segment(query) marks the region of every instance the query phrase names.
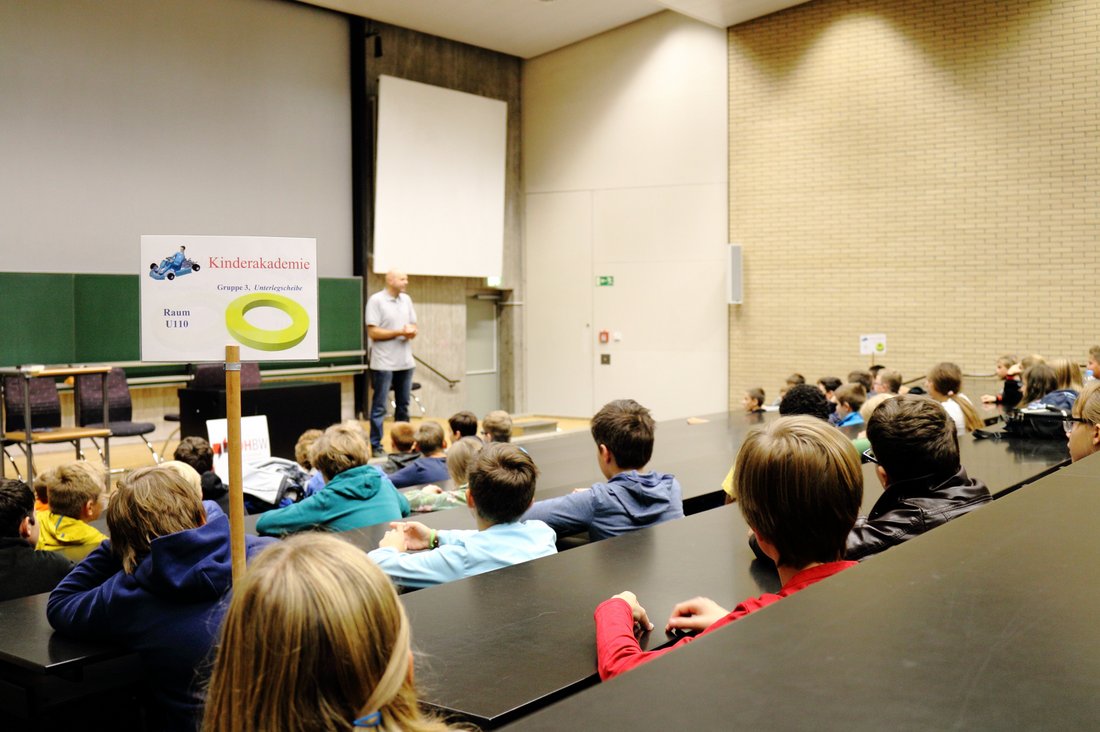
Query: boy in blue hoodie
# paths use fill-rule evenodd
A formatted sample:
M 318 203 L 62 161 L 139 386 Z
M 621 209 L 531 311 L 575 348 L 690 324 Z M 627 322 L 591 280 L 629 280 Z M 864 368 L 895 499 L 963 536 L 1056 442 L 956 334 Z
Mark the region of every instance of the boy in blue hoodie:
M 106 518 L 111 537 L 91 553 L 52 591 L 47 604 L 47 619 L 56 630 L 81 638 L 118 643 L 139 653 L 149 688 L 148 727 L 153 730 L 195 730 L 202 710 L 202 677 L 224 609 L 222 599 L 231 586 L 231 556 L 228 519 L 214 502 L 202 502 L 199 494 L 174 470 L 157 467 L 138 470 L 121 480 L 108 505 Z M 246 556 L 250 558 L 273 540 L 247 536 Z
M 524 520 L 539 520 L 549 524 L 561 537 L 587 530 L 591 541 L 595 541 L 684 516 L 681 486 L 673 475 L 652 471 L 642 472 L 651 458 L 653 449 L 655 424 L 647 409 L 632 399 L 611 401 L 592 418 L 591 431 L 597 447 L 599 468 L 607 480 L 565 496 L 536 502 L 523 516 Z

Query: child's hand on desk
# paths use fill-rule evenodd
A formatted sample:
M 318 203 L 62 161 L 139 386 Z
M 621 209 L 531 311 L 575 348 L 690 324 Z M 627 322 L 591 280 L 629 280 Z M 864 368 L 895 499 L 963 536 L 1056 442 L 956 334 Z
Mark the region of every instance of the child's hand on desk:
M 682 630 L 700 632 L 727 615 L 730 612 L 708 598 L 698 597 L 680 603 L 675 606 L 666 626 L 666 633 L 675 630 Z
M 649 620 L 646 611 L 638 602 L 636 595 L 632 592 L 628 591 L 614 595 L 613 598 L 622 599 L 627 602 L 631 609 L 634 622 L 634 630 L 635 636 L 639 636 L 653 629 L 653 625 Z
M 422 523 L 413 521 L 405 522 L 391 522 L 391 531 L 387 532 L 379 546 L 392 546 L 402 551 L 415 551 L 429 548 L 432 531 Z M 395 542 L 400 540 L 401 546 L 394 543 L 387 543 L 387 541 Z M 391 535 L 398 538 L 391 539 Z
M 379 548 L 388 547 L 404 552 L 407 548 L 404 534 L 402 530 L 398 528 L 394 528 L 385 533 L 379 544 Z
M 443 489 L 438 486 L 434 485 L 427 485 L 421 489 L 424 494 L 438 495 L 443 493 Z

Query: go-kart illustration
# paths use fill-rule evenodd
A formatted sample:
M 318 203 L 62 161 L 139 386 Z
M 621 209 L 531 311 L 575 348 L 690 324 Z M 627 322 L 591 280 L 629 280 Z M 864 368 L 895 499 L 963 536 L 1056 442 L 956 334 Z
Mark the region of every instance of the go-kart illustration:
M 200 270 L 200 265 L 185 256 L 182 251 L 163 259 L 159 264 L 155 263 L 150 264 L 149 276 L 156 280 L 173 280 L 178 276 L 186 275 Z

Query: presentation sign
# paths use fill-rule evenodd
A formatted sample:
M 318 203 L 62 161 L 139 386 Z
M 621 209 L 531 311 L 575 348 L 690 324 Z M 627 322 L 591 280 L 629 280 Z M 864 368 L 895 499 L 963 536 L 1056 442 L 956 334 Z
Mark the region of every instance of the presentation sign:
M 885 355 L 887 351 L 886 344 L 886 334 L 865 334 L 860 336 L 860 355 Z
M 256 461 L 271 457 L 268 425 L 266 415 L 244 417 L 241 420 L 241 438 L 242 466 Z M 206 421 L 209 442 L 214 453 L 213 458 L 214 471 L 225 483 L 229 482 L 229 463 L 228 420 L 223 418 Z
M 141 360 L 155 362 L 224 361 L 226 345 L 240 345 L 241 361 L 297 361 L 318 359 L 318 329 L 316 240 L 307 238 L 149 235 L 141 236 Z

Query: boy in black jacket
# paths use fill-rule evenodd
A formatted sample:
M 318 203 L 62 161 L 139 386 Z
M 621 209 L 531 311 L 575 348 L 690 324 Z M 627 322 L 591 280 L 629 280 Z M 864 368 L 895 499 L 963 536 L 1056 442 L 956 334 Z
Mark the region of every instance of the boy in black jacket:
M 0 479 L 0 601 L 51 591 L 71 570 L 73 563 L 58 552 L 34 550 L 39 535 L 34 512 L 34 493 L 23 481 L 10 479 Z

